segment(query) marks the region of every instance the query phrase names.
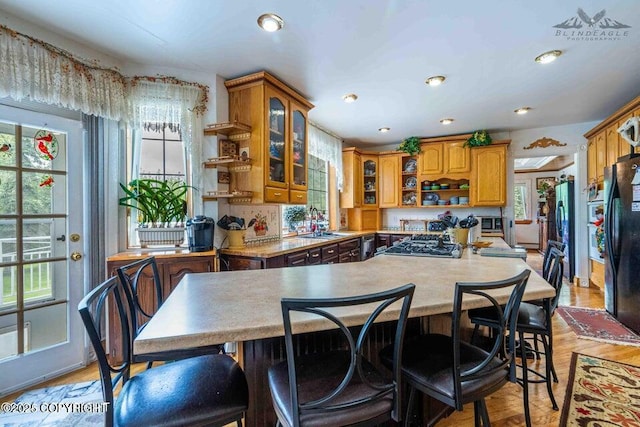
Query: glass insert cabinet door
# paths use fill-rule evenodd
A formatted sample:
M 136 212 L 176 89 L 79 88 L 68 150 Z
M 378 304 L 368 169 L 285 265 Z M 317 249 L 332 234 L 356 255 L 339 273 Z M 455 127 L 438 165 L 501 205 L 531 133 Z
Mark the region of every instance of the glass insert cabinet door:
M 276 96 L 269 96 L 268 126 L 269 146 L 269 157 L 268 184 L 272 186 L 286 188 L 288 181 L 288 162 L 288 153 L 286 141 L 286 137 L 288 128 L 287 123 L 287 110 L 285 105 L 285 101 Z
M 372 160 L 365 160 L 363 164 L 363 178 L 364 192 L 363 203 L 366 205 L 376 205 L 377 201 L 376 195 L 377 193 L 377 163 Z
M 305 114 L 300 110 L 294 107 L 292 115 L 293 119 L 292 150 L 292 170 L 291 174 L 292 178 L 291 187 L 296 188 L 303 189 L 307 187 L 307 120 Z

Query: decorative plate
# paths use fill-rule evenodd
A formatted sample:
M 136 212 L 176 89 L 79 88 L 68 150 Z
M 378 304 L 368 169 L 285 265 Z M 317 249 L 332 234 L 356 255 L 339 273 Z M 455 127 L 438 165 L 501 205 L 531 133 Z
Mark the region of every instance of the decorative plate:
M 415 159 L 411 159 L 407 161 L 404 168 L 404 172 L 416 172 L 417 168 L 417 162 Z
M 417 184 L 417 180 L 416 177 L 409 177 L 405 182 L 405 188 L 416 188 Z
M 436 193 L 425 193 L 423 197 L 423 200 L 427 200 L 437 202 L 439 199 L 439 195 Z

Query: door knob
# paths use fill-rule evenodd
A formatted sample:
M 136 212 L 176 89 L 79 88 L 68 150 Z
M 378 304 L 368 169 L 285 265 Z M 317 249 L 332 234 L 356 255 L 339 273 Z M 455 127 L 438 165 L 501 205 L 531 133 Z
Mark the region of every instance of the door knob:
M 71 254 L 71 258 L 73 261 L 77 261 L 81 259 L 82 258 L 82 254 L 78 252 L 74 252 Z

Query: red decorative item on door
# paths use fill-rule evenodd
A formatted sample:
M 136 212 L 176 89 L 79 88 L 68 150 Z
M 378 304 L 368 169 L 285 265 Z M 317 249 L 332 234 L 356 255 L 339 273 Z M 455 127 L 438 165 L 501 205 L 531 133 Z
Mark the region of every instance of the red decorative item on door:
M 34 149 L 37 155 L 41 158 L 47 160 L 52 160 L 56 158 L 58 154 L 58 141 L 56 137 L 50 131 L 42 130 L 38 130 L 34 136 Z

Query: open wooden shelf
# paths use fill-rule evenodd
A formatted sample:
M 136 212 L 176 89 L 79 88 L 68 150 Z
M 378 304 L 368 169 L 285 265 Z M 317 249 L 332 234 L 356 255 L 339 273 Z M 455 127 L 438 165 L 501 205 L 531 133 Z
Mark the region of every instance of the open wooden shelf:
M 206 194 L 202 197 L 203 201 L 208 201 L 217 200 L 221 198 L 229 199 L 229 203 L 250 203 L 253 192 L 251 191 L 239 191 L 207 191 Z
M 250 138 L 252 127 L 249 125 L 235 121 L 233 122 L 227 122 L 211 124 L 207 125 L 204 130 L 204 135 L 216 135 L 221 134 L 227 136 L 228 139 L 232 141 L 242 141 Z
M 226 166 L 230 172 L 245 172 L 251 170 L 251 158 L 244 158 L 236 156 L 234 157 L 226 156 L 224 157 L 210 158 L 203 163 L 204 168 L 217 168 L 217 165 Z

